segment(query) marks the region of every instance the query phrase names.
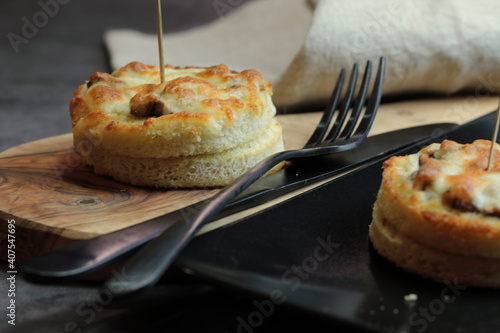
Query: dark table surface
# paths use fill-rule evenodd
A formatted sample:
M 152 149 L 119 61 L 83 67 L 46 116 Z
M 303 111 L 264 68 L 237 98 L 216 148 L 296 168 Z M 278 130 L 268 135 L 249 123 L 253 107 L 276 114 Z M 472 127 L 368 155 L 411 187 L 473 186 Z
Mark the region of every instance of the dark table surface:
M 129 28 L 152 33 L 156 32 L 154 1 L 124 0 L 119 1 L 103 0 L 3 0 L 0 4 L 0 60 L 0 151 L 38 139 L 71 132 L 68 110 L 68 103 L 75 88 L 94 71 L 109 71 L 108 55 L 103 42 L 103 33 L 110 28 Z M 109 302 L 105 297 L 97 295 L 101 285 L 98 281 L 64 285 L 39 285 L 26 282 L 18 273 L 15 277 L 16 325 L 9 325 L 6 310 L 10 285 L 7 264 L 0 263 L 0 332 L 29 332 L 44 333 L 77 332 L 254 332 L 343 331 L 338 323 L 327 321 L 281 306 L 253 326 L 248 326 L 248 320 L 257 320 L 255 295 L 247 295 L 183 275 L 166 281 L 140 296 L 128 301 Z M 163 0 L 164 11 L 170 14 L 164 25 L 165 33 L 187 29 L 218 19 L 215 0 Z M 234 7 L 245 1 L 226 1 Z

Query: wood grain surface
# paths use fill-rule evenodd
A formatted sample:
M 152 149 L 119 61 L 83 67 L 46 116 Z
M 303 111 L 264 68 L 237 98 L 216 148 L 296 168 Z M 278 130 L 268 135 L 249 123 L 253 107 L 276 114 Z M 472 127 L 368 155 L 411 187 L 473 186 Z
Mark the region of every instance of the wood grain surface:
M 79 239 L 84 239 L 123 228 L 186 206 L 214 195 L 219 189 L 185 190 L 161 190 L 127 185 L 116 182 L 107 177 L 95 175 L 90 168 L 82 164 L 79 157 L 72 148 L 72 134 L 65 134 L 17 146 L 0 153 L 0 244 L 6 245 L 7 220 L 15 220 L 17 250 L 16 255 L 18 262 L 35 255 Z M 448 98 L 419 100 L 382 105 L 370 135 L 423 124 L 445 122 L 464 123 L 494 110 L 498 103 L 498 97 L 492 96 L 479 98 L 474 96 L 461 96 Z M 321 113 L 282 115 L 278 116 L 284 130 L 285 148 L 300 148 L 314 128 Z M 232 219 L 238 218 L 240 214 L 235 214 Z

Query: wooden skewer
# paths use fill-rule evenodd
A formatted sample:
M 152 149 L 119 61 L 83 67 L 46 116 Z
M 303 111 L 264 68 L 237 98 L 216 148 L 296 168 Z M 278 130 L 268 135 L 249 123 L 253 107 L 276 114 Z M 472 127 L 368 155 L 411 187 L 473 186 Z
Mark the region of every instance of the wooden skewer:
M 163 47 L 163 34 L 162 23 L 161 4 L 161 0 L 157 0 L 156 3 L 156 13 L 157 33 L 158 39 L 159 59 L 160 73 L 161 79 L 161 83 L 165 82 L 164 56 Z
M 496 117 L 495 124 L 493 132 L 492 140 L 491 141 L 491 145 L 486 171 L 490 171 L 492 162 L 493 160 L 494 153 L 496 140 L 497 140 L 497 136 L 500 123 L 500 103 L 499 105 L 496 112 Z

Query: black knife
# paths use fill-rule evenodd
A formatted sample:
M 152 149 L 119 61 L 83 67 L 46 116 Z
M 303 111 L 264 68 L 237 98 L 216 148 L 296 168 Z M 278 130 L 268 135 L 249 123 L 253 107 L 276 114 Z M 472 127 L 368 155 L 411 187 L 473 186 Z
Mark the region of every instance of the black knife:
M 424 146 L 432 141 L 442 141 L 444 133 L 459 125 L 449 123 L 440 123 L 409 128 L 373 136 L 366 139 L 364 143 L 355 150 L 343 153 L 294 161 L 290 166 L 278 172 L 259 179 L 230 203 L 215 219 L 221 218 L 266 202 L 294 190 L 347 171 L 410 145 L 420 143 Z M 23 262 L 21 266 L 21 272 L 26 279 L 34 282 L 51 283 L 70 282 L 90 275 L 108 266 L 129 255 L 178 221 L 183 221 L 187 215 L 196 213 L 206 200 L 175 211 L 117 231 L 86 240 L 78 241 L 43 254 L 38 255 Z

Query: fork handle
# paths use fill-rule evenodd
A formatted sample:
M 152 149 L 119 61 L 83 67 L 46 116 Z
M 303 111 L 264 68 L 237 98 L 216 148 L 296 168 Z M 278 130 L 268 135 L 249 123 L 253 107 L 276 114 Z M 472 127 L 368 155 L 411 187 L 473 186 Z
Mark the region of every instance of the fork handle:
M 119 274 L 115 274 L 105 283 L 105 287 L 116 295 L 121 296 L 129 294 L 156 283 L 180 253 L 203 225 L 211 221 L 227 204 L 255 181 L 279 163 L 293 156 L 293 151 L 285 151 L 270 156 L 255 166 L 234 182 L 218 193 L 215 197 L 202 207 L 199 212 L 194 211 L 182 220 L 176 223 L 141 249 L 128 261 L 124 265 Z

